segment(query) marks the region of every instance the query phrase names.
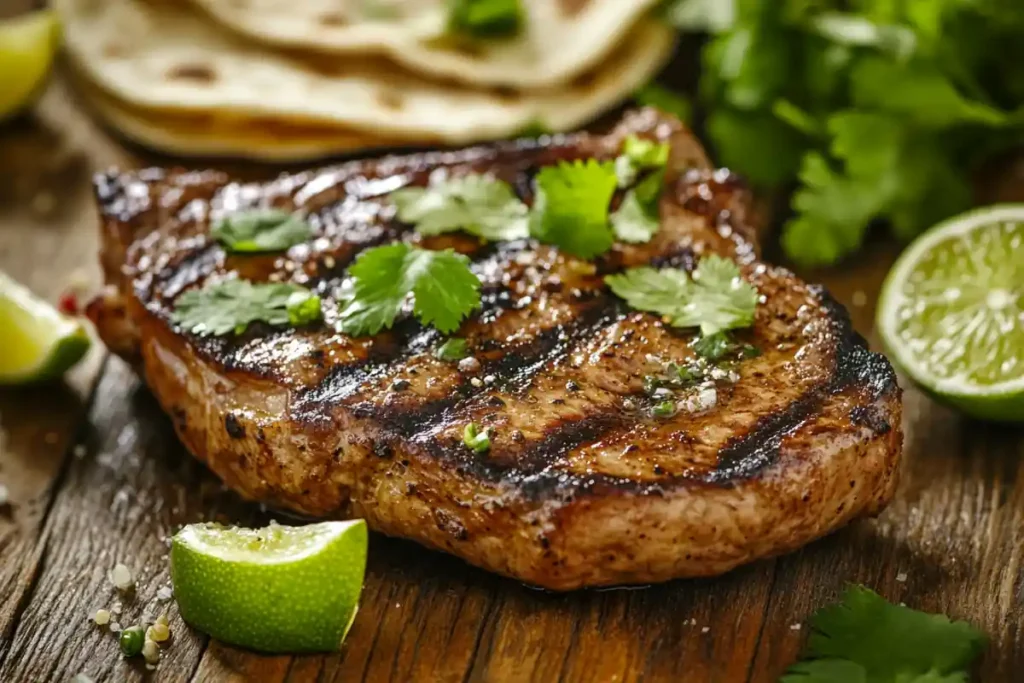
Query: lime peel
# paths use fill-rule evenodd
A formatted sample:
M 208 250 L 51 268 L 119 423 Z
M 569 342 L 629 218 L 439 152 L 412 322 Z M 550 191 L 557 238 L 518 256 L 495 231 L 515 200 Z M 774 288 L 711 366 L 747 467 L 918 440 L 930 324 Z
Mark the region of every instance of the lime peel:
M 978 418 L 1007 421 L 1024 421 L 1024 211 L 1024 204 L 1005 204 L 978 209 L 947 220 L 928 231 L 906 249 L 888 274 L 880 297 L 877 318 L 879 333 L 898 367 L 938 398 Z
M 224 642 L 265 652 L 325 652 L 339 649 L 356 615 L 365 570 L 367 541 L 365 521 L 327 522 L 298 527 L 276 525 L 254 530 L 210 524 L 188 525 L 173 538 L 171 550 L 171 576 L 180 613 L 187 623 Z
M 0 22 L 0 101 L 0 120 L 16 113 L 26 106 L 41 88 L 49 73 L 59 41 L 59 26 L 55 12 L 43 10 Z
M 82 325 L 76 320 L 64 316 L 49 304 L 7 276 L 0 272 L 0 329 L 5 330 L 0 337 L 0 385 L 14 385 L 45 381 L 59 377 L 82 358 L 89 349 L 90 339 Z

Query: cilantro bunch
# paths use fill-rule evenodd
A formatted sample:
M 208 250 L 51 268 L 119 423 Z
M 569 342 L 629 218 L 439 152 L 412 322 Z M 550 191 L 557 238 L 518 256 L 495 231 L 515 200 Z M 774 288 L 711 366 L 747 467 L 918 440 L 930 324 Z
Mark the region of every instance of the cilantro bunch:
M 782 244 L 790 259 L 807 266 L 832 264 L 858 249 L 870 224 L 883 221 L 900 239 L 908 240 L 930 225 L 970 206 L 970 172 L 983 160 L 1024 140 L 1024 3 L 1004 0 L 678 0 L 667 7 L 668 18 L 682 29 L 711 34 L 703 50 L 700 96 L 707 114 L 705 129 L 719 162 L 745 175 L 756 187 L 793 188 L 792 217 L 783 227 Z

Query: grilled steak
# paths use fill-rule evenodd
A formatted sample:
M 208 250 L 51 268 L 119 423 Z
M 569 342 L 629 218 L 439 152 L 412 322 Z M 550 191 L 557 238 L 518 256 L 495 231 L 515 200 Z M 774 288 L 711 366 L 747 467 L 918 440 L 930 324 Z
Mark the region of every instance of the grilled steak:
M 888 361 L 866 349 L 840 306 L 823 290 L 759 260 L 746 191 L 729 172 L 711 169 L 700 147 L 679 123 L 647 110 L 631 114 L 609 135 L 581 134 L 352 163 L 260 183 L 239 183 L 218 172 L 147 171 L 103 174 L 96 179 L 108 289 L 88 310 L 110 348 L 138 365 L 186 446 L 229 485 L 252 499 L 318 517 L 363 516 L 373 529 L 455 554 L 474 565 L 555 590 L 717 574 L 757 558 L 790 551 L 886 504 L 894 491 L 902 443 L 900 392 Z M 673 143 L 659 233 L 647 244 L 618 246 L 591 265 L 530 241 L 489 244 L 460 233 L 423 238 L 396 221 L 385 195 L 400 186 L 425 183 L 432 174 L 492 173 L 511 183 L 528 203 L 535 169 L 559 160 L 614 157 L 628 132 Z M 737 381 L 721 383 L 709 401 L 670 417 L 655 417 L 643 377 L 692 356 L 693 333 L 671 328 L 656 316 L 630 310 L 604 287 L 602 275 L 640 264 L 691 268 L 710 252 L 734 259 L 763 296 L 753 327 L 735 335 L 763 352 L 739 363 Z M 482 308 L 460 328 L 477 363 L 455 364 L 434 358 L 442 336 L 409 317 L 375 337 L 354 339 L 333 331 L 338 309 L 332 297 L 359 251 L 397 239 L 467 253 L 482 284 Z M 255 281 L 296 281 L 323 295 L 325 322 L 307 329 L 273 329 L 255 324 L 239 337 L 195 337 L 169 322 L 175 299 L 184 290 L 230 272 Z M 207 235 L 210 216 L 256 205 L 301 208 L 318 236 L 284 255 L 230 256 Z M 479 455 L 462 444 L 462 430 L 470 421 L 493 429 L 491 449 Z

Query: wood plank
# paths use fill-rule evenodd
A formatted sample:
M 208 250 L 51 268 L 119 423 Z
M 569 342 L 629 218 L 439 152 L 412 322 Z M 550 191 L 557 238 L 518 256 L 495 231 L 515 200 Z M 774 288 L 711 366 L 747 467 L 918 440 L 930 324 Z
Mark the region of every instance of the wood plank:
M 87 131 L 88 126 L 58 90 L 49 91 L 32 114 L 0 129 L 0 237 L 0 269 L 52 302 L 76 279 L 84 287 L 94 286 L 99 280 L 98 267 L 89 255 L 96 253 L 96 233 L 89 189 L 90 160 L 110 158 L 114 149 Z M 40 533 L 51 502 L 55 483 L 82 422 L 87 403 L 106 353 L 98 343 L 84 362 L 68 375 L 66 383 L 25 389 L 0 389 L 0 482 L 7 490 L 11 504 L 0 510 L 0 551 L 5 559 L 0 565 L 0 662 L 5 657 L 11 633 L 38 574 L 44 548 L 40 543 Z
M 90 417 L 96 436 L 87 453 L 71 462 L 57 494 L 43 532 L 45 560 L 30 601 L 14 631 L 9 654 L 0 667 L 0 681 L 52 680 L 65 681 L 82 672 L 97 680 L 139 680 L 144 672 L 139 657 L 129 662 L 120 658 L 116 638 L 109 630 L 93 625 L 90 617 L 97 608 L 123 603 L 123 613 L 116 618 L 125 627 L 167 609 L 171 613 L 172 646 L 167 649 L 163 667 L 170 680 L 187 680 L 206 645 L 206 637 L 185 627 L 171 604 L 158 600 L 157 591 L 168 583 L 166 538 L 180 525 L 205 517 L 238 519 L 251 523 L 251 508 L 228 496 L 201 465 L 183 454 L 163 413 L 126 365 L 115 359 L 101 381 Z M 138 583 L 131 596 L 121 596 L 110 583 L 107 574 L 118 561 L 129 566 Z

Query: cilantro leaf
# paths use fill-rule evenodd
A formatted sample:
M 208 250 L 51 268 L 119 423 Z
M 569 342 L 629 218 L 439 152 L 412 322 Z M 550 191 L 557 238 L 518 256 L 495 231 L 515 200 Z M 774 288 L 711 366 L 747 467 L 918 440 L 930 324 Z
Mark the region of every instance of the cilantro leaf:
M 692 102 L 684 95 L 653 82 L 642 87 L 634 93 L 633 98 L 639 105 L 653 107 L 673 116 L 684 122 L 690 121 L 692 114 Z
M 471 174 L 426 188 L 408 188 L 396 191 L 392 196 L 397 206 L 399 218 L 417 224 L 417 231 L 427 236 L 459 229 L 490 239 L 513 239 L 528 236 L 525 219 L 528 209 L 518 198 L 507 183 L 487 176 Z
M 965 669 L 984 649 L 986 637 L 966 622 L 954 622 L 942 615 L 932 615 L 889 603 L 873 591 L 861 586 L 849 586 L 840 603 L 820 610 L 812 619 L 813 631 L 808 641 L 807 652 L 808 657 L 845 659 L 858 663 L 866 669 L 870 680 L 894 680 L 899 674 L 952 673 Z
M 395 243 L 367 250 L 362 253 L 348 271 L 353 280 L 353 289 L 341 313 L 340 331 L 353 336 L 373 335 L 392 326 L 409 295 L 413 297 L 413 313 L 422 324 L 434 326 L 443 333 L 451 333 L 480 303 L 480 280 L 470 271 L 468 258 L 451 250 L 433 251 L 416 248 L 404 243 Z
M 285 283 L 254 284 L 245 280 L 231 279 L 188 290 L 177 298 L 172 316 L 173 321 L 187 331 L 201 336 L 243 333 L 251 323 L 260 322 L 279 327 L 304 325 L 315 321 L 321 318 L 320 299 L 310 291 L 297 285 Z
M 985 647 L 986 637 L 966 622 L 954 622 L 942 615 L 934 615 L 891 604 L 872 591 L 862 586 L 849 586 L 840 603 L 822 609 L 811 618 L 812 631 L 804 654 L 806 659 L 793 665 L 782 679 L 782 683 L 967 683 L 966 670 Z
M 555 245 L 564 252 L 586 259 L 593 258 L 609 250 L 614 242 L 614 235 L 609 222 L 609 204 L 618 183 L 613 164 L 589 159 L 585 161 L 564 162 L 542 168 L 536 177 L 536 196 L 530 222 L 531 235 L 543 242 Z
M 692 276 L 681 270 L 668 268 L 659 270 L 648 267 L 632 268 L 620 274 L 606 276 L 605 281 L 616 295 L 626 300 L 634 308 L 665 316 L 674 327 L 699 327 L 703 335 L 713 335 L 724 330 L 751 326 L 759 296 L 757 290 L 742 278 L 738 267 L 734 262 L 716 255 L 711 255 L 702 259 Z
M 741 359 L 757 357 L 762 353 L 758 348 L 749 344 L 742 344 L 736 341 L 726 332 L 719 332 L 709 335 L 703 335 L 694 341 L 691 346 L 696 354 L 708 361 L 715 362 L 734 355 Z
M 616 237 L 623 242 L 632 243 L 644 243 L 649 241 L 659 229 L 660 225 L 657 212 L 652 213 L 639 201 L 636 190 L 630 190 L 624 197 L 621 205 L 611 216 L 611 224 Z
M 434 355 L 440 360 L 445 361 L 456 361 L 468 357 L 468 351 L 466 339 L 457 338 L 450 338 L 437 348 Z
M 520 31 L 524 22 L 524 11 L 520 0 L 448 0 L 448 24 L 450 32 L 475 38 L 502 38 L 514 36 Z
M 229 252 L 244 253 L 283 251 L 294 245 L 307 241 L 312 237 L 312 230 L 307 222 L 294 214 L 276 209 L 251 209 L 224 216 L 214 221 L 210 230 L 210 235 L 223 244 Z
M 521 202 L 507 183 L 478 174 L 471 174 L 425 188 L 417 187 L 402 188 L 391 193 L 389 198 L 396 204 L 398 220 L 415 225 L 418 233 L 425 235 L 434 235 L 459 230 L 490 240 L 513 240 L 528 237 L 528 208 Z
M 670 147 L 667 142 L 660 142 L 646 139 L 630 134 L 624 139 L 622 151 L 622 155 L 628 159 L 635 168 L 639 170 L 664 167 L 668 162 Z

